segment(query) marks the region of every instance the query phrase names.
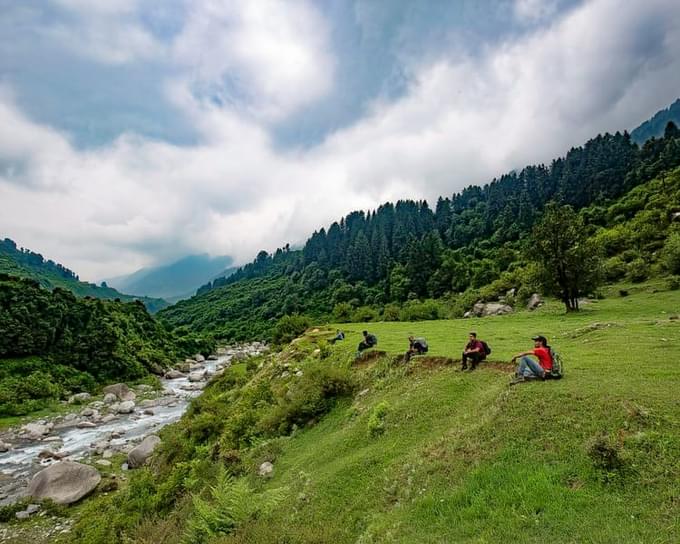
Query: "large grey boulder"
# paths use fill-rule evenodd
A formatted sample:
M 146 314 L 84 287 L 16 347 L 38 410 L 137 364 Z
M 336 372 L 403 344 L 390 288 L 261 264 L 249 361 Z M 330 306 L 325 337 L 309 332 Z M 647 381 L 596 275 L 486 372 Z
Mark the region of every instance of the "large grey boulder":
M 30 439 L 36 440 L 40 438 L 45 435 L 49 434 L 52 428 L 52 425 L 46 424 L 45 425 L 37 423 L 30 423 L 22 426 L 22 430 L 28 434 Z
M 508 314 L 513 312 L 513 308 L 507 304 L 496 302 L 487 303 L 477 302 L 473 307 L 471 311 L 472 314 L 477 317 L 483 317 Z
M 175 369 L 172 369 L 165 373 L 165 378 L 168 379 L 177 379 L 182 378 L 185 376 L 181 372 Z
M 28 487 L 27 495 L 36 499 L 50 499 L 58 504 L 70 504 L 76 502 L 90 493 L 95 489 L 101 480 L 99 472 L 94 467 L 71 461 L 60 461 L 37 473 L 32 479 Z
M 105 394 L 112 394 L 116 396 L 119 400 L 124 401 L 132 401 L 136 399 L 136 394 L 128 388 L 128 386 L 124 383 L 117 383 L 104 387 L 103 392 Z
M 143 466 L 151 455 L 156 447 L 161 441 L 161 440 L 157 435 L 149 435 L 140 444 L 128 453 L 128 463 L 129 468 L 137 468 Z
M 111 393 L 106 393 L 103 399 L 104 403 L 109 405 L 113 404 L 117 401 L 117 397 L 115 394 Z
M 135 405 L 134 401 L 130 400 L 128 400 L 120 403 L 117 408 L 117 413 L 124 414 L 128 414 L 133 412 L 135 407 Z
M 86 402 L 90 400 L 91 396 L 89 393 L 83 392 L 84 393 L 75 394 L 70 397 L 69 396 L 68 403 L 71 404 L 77 404 Z
M 201 354 L 196 354 L 194 358 L 196 362 L 201 363 L 205 361 L 205 357 Z
M 531 311 L 535 310 L 537 308 L 543 304 L 543 300 L 541 298 L 538 293 L 533 293 L 530 298 L 527 304 L 527 309 Z
M 273 475 L 274 467 L 272 463 L 268 461 L 264 461 L 259 467 L 258 470 L 258 474 L 263 477 L 269 477 Z
M 203 380 L 206 376 L 206 372 L 204 371 L 194 371 L 189 374 L 189 378 L 188 378 L 190 382 L 198 382 Z

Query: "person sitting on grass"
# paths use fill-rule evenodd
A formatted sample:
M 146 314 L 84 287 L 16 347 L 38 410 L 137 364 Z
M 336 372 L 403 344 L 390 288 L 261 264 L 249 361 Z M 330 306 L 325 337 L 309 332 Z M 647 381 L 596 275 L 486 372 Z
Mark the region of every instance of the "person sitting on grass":
M 536 379 L 545 380 L 552 369 L 553 365 L 553 361 L 550 347 L 548 345 L 547 340 L 543 335 L 538 335 L 531 338 L 534 342 L 534 349 L 526 352 L 520 353 L 513 357 L 511 361 L 514 362 L 520 358 L 520 362 L 517 368 L 515 377 L 511 383 L 513 385 L 528 380 Z M 531 358 L 531 356 L 536 358 L 538 362 Z
M 341 341 L 345 339 L 345 335 L 343 331 L 338 329 L 335 337 L 329 340 L 330 345 L 331 344 L 335 344 L 337 341 Z
M 405 355 L 405 361 L 408 362 L 413 355 L 421 355 L 427 353 L 428 347 L 426 340 L 422 337 L 416 338 L 412 335 L 408 336 L 409 344 L 409 348 Z
M 474 370 L 478 364 L 486 358 L 486 352 L 483 342 L 477 339 L 477 332 L 469 332 L 469 340 L 464 349 L 462 356 L 462 363 L 461 370 L 463 371 L 468 369 L 467 361 L 471 361 L 471 366 L 470 370 Z
M 364 330 L 362 333 L 363 335 L 363 339 L 360 343 L 358 347 L 358 355 L 363 351 L 367 349 L 371 348 L 377 345 L 378 341 L 375 335 L 371 334 Z

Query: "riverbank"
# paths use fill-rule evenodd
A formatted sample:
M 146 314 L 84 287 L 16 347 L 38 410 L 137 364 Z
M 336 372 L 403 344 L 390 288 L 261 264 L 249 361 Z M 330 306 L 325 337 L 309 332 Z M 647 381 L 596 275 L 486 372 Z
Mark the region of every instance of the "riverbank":
M 249 344 L 219 348 L 216 354 L 206 359 L 199 355 L 180 364 L 166 373 L 155 388 L 147 383 L 129 387 L 125 384 L 115 384 L 105 388 L 102 395 L 95 397 L 85 394 L 73 396 L 66 405 L 60 405 L 54 413 L 30 419 L 23 418 L 21 424 L 0 429 L 0 508 L 19 502 L 23 504 L 28 485 L 38 472 L 62 461 L 74 461 L 95 467 L 104 477 L 104 485 L 121 478 L 128 469 L 126 456 L 147 437 L 154 435 L 163 427 L 180 419 L 192 400 L 200 395 L 208 381 L 235 363 L 260 354 L 268 348 L 258 342 Z M 39 508 L 25 517 L 44 518 L 50 514 Z M 0 534 L 4 543 L 10 536 L 6 525 Z M 69 528 L 56 522 L 50 526 L 61 532 Z M 40 534 L 51 536 L 51 531 L 47 529 Z

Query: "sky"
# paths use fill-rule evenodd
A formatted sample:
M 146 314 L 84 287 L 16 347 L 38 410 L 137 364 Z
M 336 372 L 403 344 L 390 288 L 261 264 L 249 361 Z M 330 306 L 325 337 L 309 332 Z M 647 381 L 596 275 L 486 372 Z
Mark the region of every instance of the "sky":
M 528 164 L 547 162 L 601 132 L 631 129 L 680 96 L 680 3 L 675 0 L 422 0 L 21 0 L 0 0 L 0 221 L 0 234 L 73 269 L 84 279 L 95 281 L 197 253 L 233 256 L 239 264 L 250 261 L 259 250 L 302 244 L 312 232 L 354 210 L 375 208 L 382 202 L 404 198 L 435 200 Z

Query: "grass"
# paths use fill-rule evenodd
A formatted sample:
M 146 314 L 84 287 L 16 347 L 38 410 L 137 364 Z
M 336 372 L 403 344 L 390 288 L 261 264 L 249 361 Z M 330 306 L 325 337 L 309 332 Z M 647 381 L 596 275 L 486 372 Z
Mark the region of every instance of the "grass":
M 232 371 L 246 380 L 269 373 L 278 388 L 284 363 L 304 371 L 312 362 L 351 368 L 358 385 L 354 396 L 340 400 L 326 416 L 288 436 L 257 443 L 242 453 L 249 483 L 256 491 L 286 489 L 285 501 L 275 512 L 246 521 L 235 533 L 208 541 L 221 544 L 249 543 L 490 543 L 503 542 L 674 543 L 680 541 L 680 321 L 675 313 L 680 306 L 680 291 L 661 291 L 659 283 L 613 287 L 604 299 L 584 304 L 581 313 L 566 316 L 558 303 L 549 303 L 538 310 L 493 318 L 409 323 L 344 324 L 310 331 L 258 371 L 237 365 Z M 512 366 L 483 364 L 473 373 L 462 373 L 450 360 L 459 358 L 469 330 L 475 330 L 492 346 L 491 360 L 502 362 L 531 347 L 531 335 L 544 334 L 567 363 L 564 380 L 508 386 Z M 179 543 L 191 511 L 186 494 L 168 516 L 146 518 L 131 535 L 130 542 Z M 377 335 L 383 356 L 361 365 L 353 365 L 356 346 L 365 328 Z M 409 333 L 428 338 L 430 356 L 414 358 L 408 365 L 396 362 L 396 355 L 405 352 Z M 258 465 L 264 459 L 274 462 L 274 476 L 265 480 L 256 475 Z M 347 339 L 329 348 L 324 341 L 338 327 L 346 331 Z M 83 520 L 87 525 L 106 522 L 94 518 L 99 503 L 93 502 Z M 230 393 L 224 393 L 224 417 L 230 409 Z M 628 289 L 630 296 L 619 297 L 618 288 Z M 200 462 L 217 463 L 210 455 Z
M 680 403 L 680 321 L 671 318 L 680 306 L 680 292 L 656 292 L 656 285 L 629 286 L 630 296 L 622 298 L 614 288 L 607 298 L 585 304 L 579 314 L 565 315 L 560 304 L 550 303 L 535 312 L 480 319 L 407 323 L 340 324 L 348 338 L 334 347 L 336 359 L 350 358 L 365 327 L 378 336 L 380 349 L 391 355 L 405 351 L 409 332 L 428 338 L 431 356 L 458 358 L 469 330 L 476 330 L 492 347 L 491 359 L 508 361 L 514 353 L 531 348 L 530 336 L 544 333 L 566 361 L 565 380 L 508 387 L 509 374 L 483 366 L 474 373 L 462 373 L 452 366 L 428 368 L 426 360 L 415 358 L 411 369 L 373 380 L 367 393 L 337 408 L 317 425 L 287 440 L 275 462 L 275 475 L 265 486 L 292 488 L 289 502 L 271 517 L 250 523 L 235 535 L 220 542 L 393 542 L 416 543 L 471 542 L 680 542 Z M 615 469 L 600 468 L 590 446 L 598 436 L 608 436 L 623 464 Z M 383 402 L 387 406 L 384 433 L 371 435 L 367 426 L 373 410 Z

